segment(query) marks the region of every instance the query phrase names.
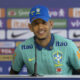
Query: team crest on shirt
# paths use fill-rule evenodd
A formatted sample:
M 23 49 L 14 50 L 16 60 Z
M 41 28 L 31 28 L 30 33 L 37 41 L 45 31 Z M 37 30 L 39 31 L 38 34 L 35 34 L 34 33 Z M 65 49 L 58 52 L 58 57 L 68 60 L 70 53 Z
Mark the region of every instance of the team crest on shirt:
M 55 66 L 62 66 L 62 63 L 61 65 L 62 61 L 63 55 L 61 51 L 57 51 L 53 53 L 53 57 L 55 64 Z

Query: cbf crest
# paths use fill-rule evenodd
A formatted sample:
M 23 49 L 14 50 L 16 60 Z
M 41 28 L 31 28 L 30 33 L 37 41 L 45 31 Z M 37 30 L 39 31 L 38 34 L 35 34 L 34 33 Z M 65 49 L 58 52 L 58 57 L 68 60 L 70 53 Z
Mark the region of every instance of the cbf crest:
M 36 8 L 36 12 L 35 10 L 31 12 L 31 15 L 37 14 L 35 15 L 40 14 L 40 8 Z
M 40 12 L 40 8 L 38 8 L 37 7 L 36 12 Z
M 36 14 L 40 14 L 40 8 L 37 8 L 36 10 Z
M 61 51 L 57 51 L 53 53 L 53 59 L 55 63 L 55 66 L 62 66 L 63 53 Z

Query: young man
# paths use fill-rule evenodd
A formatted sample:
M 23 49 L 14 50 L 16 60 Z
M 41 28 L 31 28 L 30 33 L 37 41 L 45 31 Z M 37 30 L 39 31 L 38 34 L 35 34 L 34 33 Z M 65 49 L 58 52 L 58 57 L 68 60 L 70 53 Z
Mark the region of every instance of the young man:
M 19 45 L 16 49 L 14 54 L 14 58 L 12 64 L 10 74 L 18 74 L 22 68 L 24 64 L 25 64 L 27 68 L 28 74 L 32 74 L 45 75 L 72 75 L 72 68 L 74 68 L 76 70 L 80 71 L 80 54 L 77 47 L 75 45 L 72 41 L 64 38 L 60 36 L 55 34 L 51 34 L 50 31 L 53 25 L 53 23 L 50 19 L 48 8 L 44 7 L 46 6 L 36 5 L 38 6 L 34 6 L 31 10 L 30 13 L 29 17 L 30 15 L 30 20 L 31 24 L 28 25 L 30 29 L 34 34 L 35 36 L 27 40 L 26 40 Z

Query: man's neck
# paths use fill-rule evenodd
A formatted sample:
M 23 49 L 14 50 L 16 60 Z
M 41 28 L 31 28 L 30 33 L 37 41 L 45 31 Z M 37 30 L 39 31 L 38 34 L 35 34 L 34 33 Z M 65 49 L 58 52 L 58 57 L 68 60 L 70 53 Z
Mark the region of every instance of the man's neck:
M 45 47 L 48 45 L 51 39 L 51 33 L 48 38 L 46 38 L 43 40 L 36 39 L 36 41 L 40 46 Z

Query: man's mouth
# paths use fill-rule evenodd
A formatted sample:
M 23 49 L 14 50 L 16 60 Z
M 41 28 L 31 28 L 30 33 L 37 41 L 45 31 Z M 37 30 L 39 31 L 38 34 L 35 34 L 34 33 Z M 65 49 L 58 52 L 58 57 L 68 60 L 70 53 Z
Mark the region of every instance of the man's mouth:
M 42 34 L 46 31 L 43 30 L 38 32 L 40 34 Z
M 38 31 L 39 36 L 40 35 L 42 35 L 47 31 L 43 30 L 40 30 L 42 31 Z

